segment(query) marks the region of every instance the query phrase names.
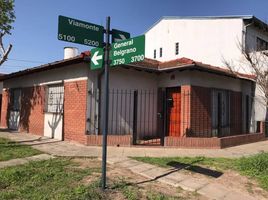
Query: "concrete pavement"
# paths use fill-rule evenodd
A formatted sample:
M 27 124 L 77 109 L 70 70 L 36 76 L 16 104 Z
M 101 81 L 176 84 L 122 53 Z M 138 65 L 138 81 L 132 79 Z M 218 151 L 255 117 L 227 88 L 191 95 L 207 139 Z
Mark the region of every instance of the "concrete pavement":
M 29 157 L 14 159 L 13 159 L 6 161 L 1 161 L 0 164 L 0 168 L 10 167 L 11 166 L 22 165 L 27 163 L 31 161 L 35 161 L 48 160 L 54 158 L 53 156 L 46 154 L 40 154 L 38 155 L 37 155 Z
M 139 146 L 137 147 L 108 147 L 108 157 L 117 157 L 121 158 L 138 156 L 136 157 L 142 157 L 146 156 L 151 157 L 167 157 L 186 156 L 193 157 L 197 156 L 214 157 L 221 157 L 234 158 L 256 154 L 262 152 L 268 152 L 268 140 L 265 141 L 238 146 L 222 149 L 184 149 L 176 148 L 154 147 Z M 101 147 L 91 146 L 87 146 L 79 144 L 47 138 L 29 134 L 17 133 L 4 132 L 0 132 L 0 137 L 4 137 L 25 144 L 29 145 L 37 149 L 49 154 L 59 156 L 70 156 L 93 157 L 100 157 L 102 151 Z
M 179 170 L 175 168 L 163 168 L 141 162 L 127 158 L 124 159 L 108 158 L 108 162 L 111 164 L 116 165 L 120 167 L 126 168 L 130 170 L 134 173 L 141 175 L 149 179 L 144 182 L 157 181 L 175 187 L 180 187 L 187 191 L 196 192 L 209 199 L 218 200 L 235 200 L 239 199 L 248 200 L 253 200 L 262 199 L 264 198 L 259 198 L 251 194 L 240 191 L 235 188 L 228 188 L 222 185 L 223 184 L 218 184 L 216 179 L 213 179 L 205 177 L 195 177 L 190 174 L 186 174 Z M 135 184 L 140 184 L 139 182 Z
M 224 157 L 233 158 L 255 154 L 261 152 L 268 152 L 268 141 L 261 142 L 244 145 L 223 149 L 187 149 L 152 147 L 108 147 L 108 158 L 107 162 L 116 166 L 129 169 L 134 173 L 141 175 L 148 178 L 148 181 L 157 181 L 176 187 L 180 187 L 185 190 L 190 191 L 194 191 L 210 199 L 223 200 L 234 200 L 241 199 L 245 200 L 262 199 L 257 197 L 253 197 L 249 194 L 240 191 L 235 188 L 229 188 L 217 182 L 217 178 L 213 179 L 204 176 L 202 177 L 196 177 L 191 174 L 186 174 L 175 168 L 162 168 L 130 159 L 129 156 L 140 156 L 163 157 L 188 156 Z M 101 159 L 101 147 L 93 147 L 76 144 L 64 141 L 60 141 L 34 135 L 18 133 L 0 132 L 0 137 L 8 138 L 17 142 L 31 146 L 46 153 L 57 156 L 98 157 Z M 6 166 L 11 165 L 23 164 L 29 161 L 29 157 L 24 159 L 26 160 L 20 159 L 15 162 L 11 160 Z M 49 159 L 50 155 L 46 158 Z

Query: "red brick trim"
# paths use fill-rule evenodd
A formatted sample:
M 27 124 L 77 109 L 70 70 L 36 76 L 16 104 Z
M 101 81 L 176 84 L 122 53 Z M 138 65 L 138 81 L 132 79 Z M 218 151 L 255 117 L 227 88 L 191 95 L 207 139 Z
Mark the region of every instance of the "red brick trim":
M 1 128 L 8 128 L 8 116 L 9 110 L 8 112 L 9 100 L 9 91 L 7 89 L 3 89 L 2 92 L 2 103 L 1 107 L 2 105 L 1 114 Z
M 239 145 L 256 142 L 265 140 L 265 134 L 263 133 L 253 133 L 251 134 L 247 134 L 231 136 L 220 138 L 213 137 L 211 138 L 200 138 L 186 137 L 182 138 L 176 137 L 165 137 L 165 146 L 170 147 L 192 148 L 194 148 L 198 149 L 199 148 L 216 149 Z
M 21 91 L 21 105 L 20 114 L 19 131 L 21 132 L 25 132 L 42 136 L 44 135 L 44 111 L 43 113 L 44 105 L 45 91 L 43 86 L 33 86 L 35 87 L 30 87 L 22 88 Z
M 260 141 L 265 140 L 265 134 L 263 133 L 252 133 L 250 134 L 246 134 L 233 136 L 220 138 L 221 146 L 221 148 L 225 148 L 227 147 L 234 146 L 238 145 L 251 143 Z
M 201 138 L 185 137 L 181 138 L 175 137 L 165 137 L 165 143 L 164 145 L 169 147 L 173 147 L 190 148 L 209 148 L 211 149 L 216 148 L 220 148 L 220 142 L 219 138 Z
M 181 136 L 186 136 L 189 130 L 190 130 L 191 124 L 191 86 L 189 85 L 182 85 L 181 88 L 181 117 L 180 132 Z
M 107 138 L 107 145 L 110 146 L 129 146 L 131 145 L 132 137 L 131 135 L 108 135 Z M 101 146 L 102 144 L 102 135 L 87 135 L 87 145 L 92 146 Z
M 78 143 L 86 144 L 87 139 L 86 136 L 86 127 L 87 95 L 87 80 L 80 80 L 82 81 L 66 82 L 64 84 L 64 113 L 63 122 L 64 140 L 71 141 L 80 142 Z

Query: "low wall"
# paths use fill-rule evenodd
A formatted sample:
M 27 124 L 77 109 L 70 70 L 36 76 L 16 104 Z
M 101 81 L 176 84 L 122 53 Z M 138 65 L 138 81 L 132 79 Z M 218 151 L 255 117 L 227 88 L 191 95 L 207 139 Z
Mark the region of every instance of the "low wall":
M 108 135 L 107 138 L 107 145 L 110 146 L 130 146 L 132 142 L 132 136 L 130 135 Z M 92 146 L 101 146 L 102 144 L 102 135 L 87 135 L 87 145 Z
M 263 133 L 251 133 L 253 134 L 248 134 L 233 136 L 225 137 L 223 138 L 219 138 L 221 143 L 221 148 L 225 148 L 227 147 L 239 145 L 244 144 L 256 142 L 261 141 L 265 139 L 265 134 Z
M 203 148 L 207 148 L 211 149 L 216 148 L 220 148 L 221 145 L 220 142 L 219 138 L 200 138 L 194 137 L 196 138 L 190 137 L 185 137 L 181 138 L 177 137 L 165 137 L 165 141 L 164 146 L 168 147 L 172 147 L 191 148 L 198 148 L 196 149 Z
M 254 133 L 250 134 L 245 134 L 241 135 L 231 136 L 220 138 L 212 137 L 214 138 L 195 138 L 187 137 L 183 138 L 169 137 L 165 137 L 165 146 L 168 147 L 175 147 L 190 148 L 194 148 L 199 149 L 197 148 L 215 149 L 224 148 L 232 146 L 240 145 L 250 143 L 261 141 L 265 139 L 265 134 L 263 133 Z

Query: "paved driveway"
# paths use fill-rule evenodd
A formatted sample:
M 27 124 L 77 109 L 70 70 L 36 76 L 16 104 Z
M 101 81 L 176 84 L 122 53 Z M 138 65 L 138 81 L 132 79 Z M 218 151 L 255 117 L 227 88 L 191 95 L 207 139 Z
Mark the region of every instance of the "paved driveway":
M 232 158 L 251 155 L 256 154 L 260 152 L 268 152 L 268 140 L 260 142 L 222 149 L 185 149 L 175 148 L 153 147 L 108 147 L 108 157 L 116 157 L 121 158 L 129 156 L 138 156 L 161 157 L 188 156 L 195 156 L 218 157 L 227 157 Z M 49 154 L 59 156 L 70 156 L 93 157 L 101 157 L 101 147 L 93 146 L 86 146 L 79 144 L 47 138 L 29 134 L 19 133 L 4 132 L 0 132 L 0 137 L 4 137 L 13 140 L 17 141 L 23 144 L 27 144 L 37 149 Z

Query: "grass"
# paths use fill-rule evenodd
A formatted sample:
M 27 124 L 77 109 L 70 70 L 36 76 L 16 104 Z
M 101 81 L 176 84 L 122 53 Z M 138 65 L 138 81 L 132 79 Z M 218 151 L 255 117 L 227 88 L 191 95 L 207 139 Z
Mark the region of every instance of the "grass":
M 185 199 L 185 198 L 178 196 L 173 196 L 165 194 L 162 193 L 154 190 L 149 189 L 151 190 L 142 191 L 142 188 L 132 183 L 128 182 L 123 178 L 119 178 L 113 182 L 113 184 L 112 189 L 121 191 L 126 200 L 137 200 L 141 199 L 154 200 L 180 200 Z M 178 191 L 177 195 L 178 194 L 182 191 Z
M 0 169 L 0 199 L 11 200 L 11 199 L 30 200 L 100 200 L 117 199 L 114 195 L 119 193 L 124 199 L 131 200 L 147 199 L 150 200 L 164 200 L 183 199 L 183 197 L 171 196 L 163 194 L 156 190 L 146 189 L 135 184 L 128 182 L 123 177 L 111 179 L 111 183 L 106 191 L 102 191 L 100 187 L 99 181 L 100 167 L 90 166 L 86 166 L 74 160 L 76 158 L 55 158 L 44 161 L 37 161 L 28 163 L 28 164 Z M 177 195 L 181 194 L 179 190 Z
M 31 156 L 39 154 L 41 154 L 41 152 L 29 146 L 23 145 L 20 144 L 4 138 L 0 138 L 0 161 L 4 161 L 17 158 L 22 158 Z
M 82 184 L 81 181 L 84 177 L 89 175 L 99 170 L 99 169 L 80 168 L 76 166 L 77 164 L 73 163 L 70 159 L 60 158 L 44 161 L 32 162 L 25 165 L 5 168 L 0 170 L 0 199 L 6 199 L 4 200 L 15 199 L 44 200 L 49 199 L 66 200 L 71 199 L 69 200 L 100 199 L 105 199 L 104 195 L 98 187 L 98 183 L 94 183 L 87 185 Z
M 198 157 L 163 157 L 159 158 L 149 157 L 133 157 L 135 160 L 155 165 L 162 167 L 172 167 L 170 163 L 180 163 L 186 165 L 187 165 L 210 167 L 220 171 L 223 171 L 227 169 L 233 169 L 234 167 L 234 159 L 224 158 L 218 158 Z
M 268 190 L 268 153 L 260 153 L 255 155 L 247 157 L 237 158 L 238 159 L 220 158 L 194 157 L 184 157 L 162 158 L 138 157 L 133 157 L 133 159 L 162 167 L 171 167 L 170 163 L 178 163 L 186 165 L 205 167 L 218 170 L 223 172 L 228 169 L 234 170 L 240 172 L 240 174 L 247 176 L 254 179 L 258 181 L 259 185 L 266 190 Z

